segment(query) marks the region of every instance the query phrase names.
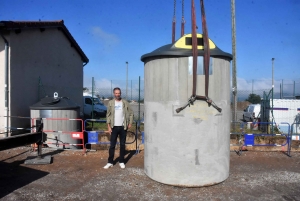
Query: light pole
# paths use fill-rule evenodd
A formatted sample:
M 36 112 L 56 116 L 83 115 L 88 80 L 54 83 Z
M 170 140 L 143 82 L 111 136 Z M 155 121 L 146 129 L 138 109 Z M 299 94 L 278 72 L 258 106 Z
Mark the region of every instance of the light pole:
M 274 128 L 273 123 L 274 119 L 273 114 L 273 110 L 274 104 L 273 106 L 274 91 L 274 62 L 275 58 L 272 58 L 272 134 L 274 134 Z
M 128 62 L 126 62 L 126 101 L 128 98 Z

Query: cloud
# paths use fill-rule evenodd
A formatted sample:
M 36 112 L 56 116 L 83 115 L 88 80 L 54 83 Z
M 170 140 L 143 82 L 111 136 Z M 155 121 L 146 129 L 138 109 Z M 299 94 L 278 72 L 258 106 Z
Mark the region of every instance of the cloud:
M 95 39 L 101 43 L 107 48 L 116 46 L 119 42 L 119 38 L 114 34 L 108 33 L 104 31 L 101 27 L 97 26 L 98 27 L 92 27 L 92 33 Z

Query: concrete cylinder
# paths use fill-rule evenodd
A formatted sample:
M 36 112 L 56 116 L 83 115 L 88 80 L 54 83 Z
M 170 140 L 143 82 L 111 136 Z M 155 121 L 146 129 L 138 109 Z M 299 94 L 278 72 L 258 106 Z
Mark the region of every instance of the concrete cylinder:
M 144 104 L 145 108 L 144 120 L 145 122 L 145 145 L 144 166 L 145 174 L 155 181 L 170 185 L 192 187 L 213 185 L 222 182 L 229 176 L 230 130 L 230 58 L 217 58 L 211 57 L 210 62 L 209 89 L 209 97 L 222 109 L 221 113 L 204 101 L 198 100 L 192 105 L 179 113 L 176 113 L 176 109 L 186 104 L 192 93 L 192 56 L 186 56 L 184 57 L 156 56 L 141 59 L 145 62 L 144 70 L 145 88 Z M 203 56 L 198 56 L 197 95 L 205 96 L 205 82 L 202 63 Z

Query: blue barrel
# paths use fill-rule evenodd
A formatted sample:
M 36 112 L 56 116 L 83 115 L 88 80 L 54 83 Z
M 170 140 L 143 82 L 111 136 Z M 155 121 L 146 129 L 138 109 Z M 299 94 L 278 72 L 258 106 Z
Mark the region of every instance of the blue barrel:
M 97 131 L 87 131 L 88 135 L 88 144 L 97 144 L 98 142 L 98 135 Z

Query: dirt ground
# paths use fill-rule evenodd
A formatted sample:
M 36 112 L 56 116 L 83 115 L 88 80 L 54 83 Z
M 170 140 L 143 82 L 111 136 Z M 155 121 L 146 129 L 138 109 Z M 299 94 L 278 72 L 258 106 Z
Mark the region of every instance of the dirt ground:
M 106 164 L 108 155 L 107 150 L 101 150 L 83 155 L 81 151 L 59 151 L 52 149 L 43 150 L 45 154 L 52 155 L 53 162 L 48 165 L 24 165 L 23 163 L 27 156 L 31 156 L 37 153 L 31 152 L 29 147 L 20 147 L 13 149 L 0 151 L 0 200 L 7 200 L 105 200 L 160 200 L 249 200 L 300 200 L 300 152 L 292 152 L 292 157 L 288 157 L 280 151 L 272 152 L 246 151 L 239 157 L 235 152 L 231 152 L 230 157 L 230 175 L 228 179 L 221 183 L 210 187 L 190 188 L 177 187 L 162 184 L 152 180 L 144 174 L 143 165 L 143 150 L 139 155 L 134 155 L 135 152 L 129 152 L 126 156 L 126 169 L 120 169 L 118 163 L 112 168 L 105 170 L 102 167 Z

